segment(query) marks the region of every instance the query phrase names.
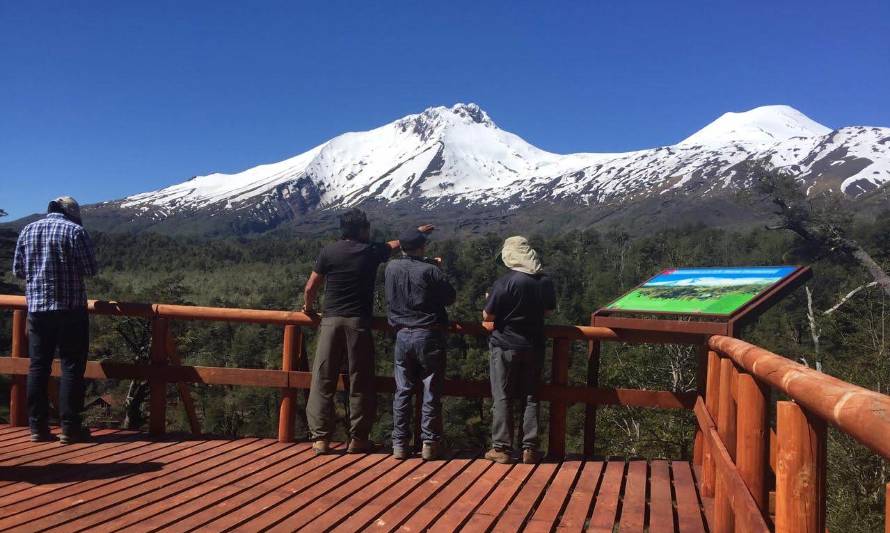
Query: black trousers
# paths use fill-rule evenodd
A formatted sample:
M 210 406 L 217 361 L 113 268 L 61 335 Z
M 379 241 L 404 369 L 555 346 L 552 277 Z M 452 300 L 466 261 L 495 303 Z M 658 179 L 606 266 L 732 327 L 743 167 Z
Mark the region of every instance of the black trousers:
M 31 430 L 42 430 L 48 427 L 48 383 L 54 357 L 58 350 L 62 371 L 59 394 L 59 412 L 63 431 L 79 428 L 82 421 L 81 414 L 83 410 L 85 386 L 84 377 L 89 341 L 89 320 L 86 310 L 67 310 L 29 313 L 27 323 L 28 327 L 30 362 L 27 384 L 27 400 Z

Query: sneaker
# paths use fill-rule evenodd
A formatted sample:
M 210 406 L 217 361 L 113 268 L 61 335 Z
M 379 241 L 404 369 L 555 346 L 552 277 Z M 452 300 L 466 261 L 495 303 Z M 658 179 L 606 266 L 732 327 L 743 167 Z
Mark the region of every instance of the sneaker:
M 30 435 L 30 442 L 51 442 L 57 440 L 56 436 L 52 434 L 49 428 L 42 428 L 38 429 L 32 429 Z
M 524 449 L 522 456 L 522 462 L 525 464 L 537 464 L 541 461 L 542 457 L 541 453 L 537 450 L 533 449 Z
M 411 457 L 411 453 L 407 448 L 398 446 L 393 446 L 393 457 L 398 460 L 405 460 Z
M 325 440 L 317 440 L 312 444 L 312 449 L 316 456 L 328 454 L 330 451 L 329 441 Z
M 503 464 L 508 464 L 512 462 L 512 459 L 510 455 L 507 451 L 495 448 L 493 448 L 485 454 L 485 459 L 498 463 Z
M 437 442 L 431 441 L 429 442 L 424 442 L 422 448 L 422 459 L 426 461 L 434 460 L 440 458 L 440 444 Z
M 347 453 L 354 454 L 369 453 L 373 451 L 375 447 L 374 443 L 371 440 L 352 438 L 347 449 Z
M 60 438 L 60 442 L 65 445 L 69 444 L 90 442 L 92 438 L 89 428 L 79 427 L 78 428 L 66 429 L 63 428 Z

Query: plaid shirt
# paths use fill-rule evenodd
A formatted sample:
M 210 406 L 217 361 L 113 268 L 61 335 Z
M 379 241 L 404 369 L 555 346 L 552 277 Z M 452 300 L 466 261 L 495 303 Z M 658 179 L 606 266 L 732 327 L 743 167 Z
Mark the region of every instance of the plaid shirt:
M 86 231 L 79 225 L 56 213 L 49 213 L 46 218 L 27 225 L 19 236 L 15 251 L 13 271 L 16 276 L 26 280 L 26 296 L 29 312 L 84 309 L 87 304 L 86 290 L 83 278 L 98 273 L 92 243 Z

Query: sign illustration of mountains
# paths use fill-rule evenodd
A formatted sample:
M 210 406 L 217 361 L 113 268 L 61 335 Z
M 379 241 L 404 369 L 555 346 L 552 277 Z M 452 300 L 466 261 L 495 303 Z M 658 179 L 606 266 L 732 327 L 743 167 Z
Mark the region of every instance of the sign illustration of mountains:
M 829 129 L 789 106 L 779 105 L 760 107 L 742 113 L 727 113 L 678 144 L 623 153 L 581 153 L 562 155 L 541 150 L 514 134 L 500 129 L 488 114 L 476 104 L 458 104 L 451 107 L 434 107 L 368 131 L 345 133 L 284 161 L 257 166 L 234 174 L 212 173 L 153 191 L 87 207 L 84 214 L 94 229 L 110 231 L 139 231 L 149 229 L 165 233 L 220 234 L 260 232 L 282 226 L 316 233 L 333 224 L 336 211 L 359 205 L 381 221 L 404 224 L 422 219 L 462 232 L 533 230 L 543 232 L 617 224 L 648 229 L 695 222 L 716 226 L 756 221 L 750 208 L 737 204 L 738 192 L 749 188 L 753 180 L 746 163 L 765 160 L 794 172 L 809 193 L 830 190 L 841 192 L 852 201 L 875 203 L 875 195 L 885 195 L 890 177 L 890 128 L 858 126 Z
M 606 307 L 608 309 L 641 312 L 696 313 L 730 315 L 763 292 L 795 271 L 795 267 L 777 267 L 699 268 L 681 268 L 667 270 L 649 280 L 644 284 Z

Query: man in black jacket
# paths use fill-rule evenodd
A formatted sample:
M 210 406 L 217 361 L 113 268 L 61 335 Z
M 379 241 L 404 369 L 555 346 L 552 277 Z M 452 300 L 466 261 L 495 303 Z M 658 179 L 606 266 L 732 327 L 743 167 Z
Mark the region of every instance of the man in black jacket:
M 492 395 L 492 449 L 484 456 L 490 460 L 501 463 L 511 462 L 513 431 L 512 399 L 519 399 L 523 405 L 522 443 L 524 463 L 536 463 L 541 459 L 538 450 L 538 405 L 537 392 L 544 359 L 545 342 L 544 333 L 544 317 L 557 307 L 555 290 L 551 279 L 544 273 L 540 259 L 524 237 L 516 236 L 505 240 L 500 259 L 511 270 L 494 283 L 483 312 L 483 321 L 494 322 L 494 330 L 490 338 L 490 376 Z
M 388 321 L 396 331 L 394 375 L 396 383 L 393 405 L 393 456 L 398 459 L 409 458 L 408 443 L 411 436 L 411 396 L 418 380 L 424 384 L 421 426 L 422 457 L 425 461 L 439 457 L 442 432 L 441 398 L 446 358 L 446 345 L 445 332 L 449 323 L 445 307 L 455 302 L 456 292 L 439 267 L 439 261 L 424 258 L 427 236 L 415 228 L 401 235 L 399 240 L 404 256 L 387 264 L 385 275 L 385 289 L 388 306 Z

